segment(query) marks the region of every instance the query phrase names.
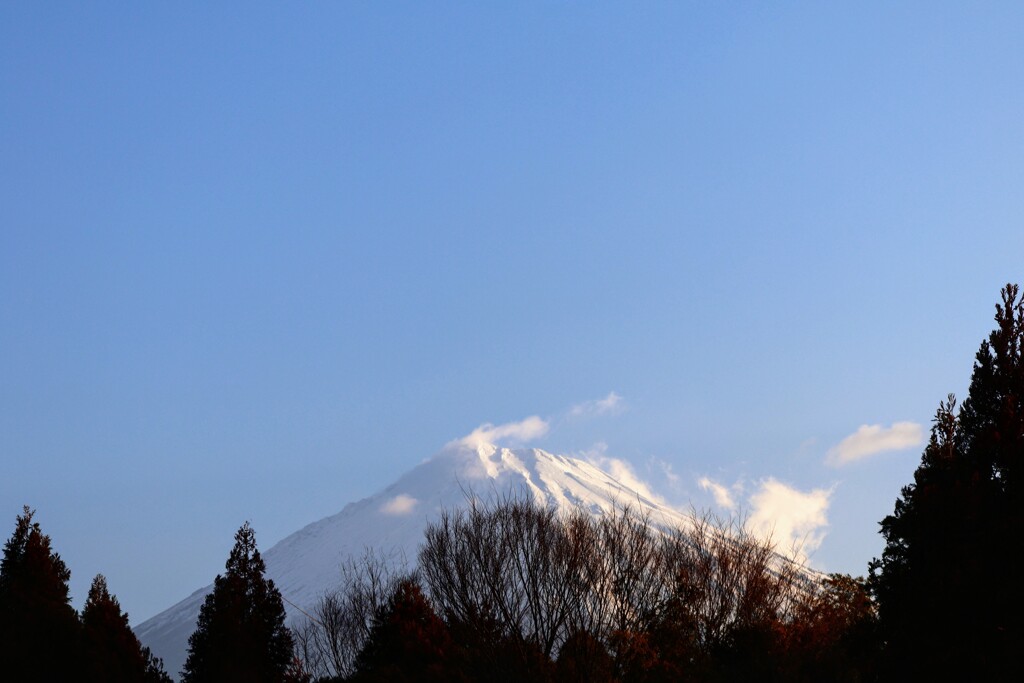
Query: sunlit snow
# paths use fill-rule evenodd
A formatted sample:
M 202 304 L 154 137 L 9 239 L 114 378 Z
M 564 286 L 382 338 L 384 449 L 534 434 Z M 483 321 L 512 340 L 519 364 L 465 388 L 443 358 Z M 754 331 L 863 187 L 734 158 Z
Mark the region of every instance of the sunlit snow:
M 565 509 L 579 506 L 595 515 L 628 505 L 661 526 L 685 525 L 687 516 L 660 500 L 616 461 L 608 459 L 597 464 L 532 448 L 510 449 L 487 443 L 461 441 L 453 443 L 373 496 L 345 506 L 338 514 L 317 521 L 285 538 L 264 553 L 268 576 L 276 582 L 292 615 L 314 604 L 321 594 L 339 585 L 341 565 L 348 559 L 362 556 L 368 547 L 377 549 L 401 562 L 415 563 L 425 527 L 443 510 L 464 506 L 472 495 L 485 500 L 510 495 L 530 495 L 539 504 Z M 140 640 L 164 660 L 167 672 L 178 672 L 185 659 L 188 638 L 194 628 L 202 601 L 212 586 L 205 587 L 136 628 Z M 611 474 L 597 465 L 618 464 Z

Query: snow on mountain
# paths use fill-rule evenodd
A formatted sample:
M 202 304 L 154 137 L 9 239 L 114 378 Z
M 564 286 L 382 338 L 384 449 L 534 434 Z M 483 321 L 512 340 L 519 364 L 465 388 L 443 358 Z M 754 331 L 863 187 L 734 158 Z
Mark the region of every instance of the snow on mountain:
M 632 487 L 592 463 L 531 448 L 510 449 L 487 443 L 471 444 L 465 441 L 453 443 L 375 495 L 345 506 L 340 513 L 313 523 L 287 537 L 264 553 L 268 578 L 272 578 L 285 599 L 292 617 L 297 613 L 292 604 L 304 609 L 313 605 L 321 595 L 339 584 L 343 562 L 360 556 L 370 547 L 415 563 L 425 527 L 436 519 L 442 510 L 465 506 L 471 494 L 483 499 L 508 495 L 531 495 L 538 504 L 567 509 L 579 506 L 597 515 L 627 504 L 659 525 L 676 526 L 685 524 L 688 516 L 662 502 L 637 481 Z M 139 625 L 135 630 L 142 643 L 164 660 L 166 670 L 176 677 L 185 662 L 188 638 L 194 629 L 199 610 L 212 585 L 199 590 L 177 604 Z

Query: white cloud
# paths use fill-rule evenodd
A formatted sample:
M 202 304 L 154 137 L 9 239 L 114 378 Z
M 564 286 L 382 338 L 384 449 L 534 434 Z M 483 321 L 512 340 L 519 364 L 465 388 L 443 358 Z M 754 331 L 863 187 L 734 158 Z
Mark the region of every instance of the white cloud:
M 834 467 L 838 467 L 887 451 L 900 450 L 921 445 L 924 440 L 924 429 L 921 425 L 911 422 L 897 422 L 887 429 L 880 425 L 862 425 L 856 432 L 845 438 L 826 453 L 826 463 Z
M 578 454 L 584 459 L 592 463 L 605 458 L 608 448 L 607 442 L 595 442 L 590 448 Z
M 415 498 L 405 494 L 399 494 L 381 506 L 380 511 L 385 514 L 397 516 L 409 514 L 414 509 L 419 501 Z
M 569 411 L 569 416 L 575 418 L 609 415 L 614 415 L 622 412 L 625 406 L 622 397 L 612 390 L 605 398 L 587 401 L 573 406 Z
M 652 468 L 660 471 L 665 478 L 670 488 L 674 490 L 679 490 L 681 477 L 674 472 L 672 465 L 668 462 L 657 458 L 651 457 L 648 469 L 650 472 Z
M 544 436 L 549 431 L 549 422 L 535 415 L 528 417 L 521 421 L 495 425 L 488 423 L 482 424 L 469 434 L 454 441 L 448 445 L 461 445 L 473 447 L 487 443 L 496 443 L 500 440 L 509 439 L 519 442 L 527 442 Z
M 619 483 L 635 491 L 645 498 L 660 504 L 665 504 L 664 499 L 653 491 L 648 483 L 642 480 L 636 473 L 632 465 L 627 461 L 620 459 L 606 456 L 607 444 L 600 442 L 595 444 L 587 451 L 581 454 L 588 462 L 611 475 Z
M 826 514 L 830 503 L 832 489 L 815 489 L 805 493 L 771 478 L 761 481 L 760 488 L 748 498 L 752 512 L 746 521 L 747 530 L 756 535 L 773 540 L 781 552 L 793 552 L 798 559 L 806 561 L 807 556 L 819 547 L 825 535 L 828 523 Z
M 736 503 L 729 489 L 707 477 L 703 477 L 697 481 L 702 490 L 711 491 L 717 505 L 728 510 L 735 510 Z

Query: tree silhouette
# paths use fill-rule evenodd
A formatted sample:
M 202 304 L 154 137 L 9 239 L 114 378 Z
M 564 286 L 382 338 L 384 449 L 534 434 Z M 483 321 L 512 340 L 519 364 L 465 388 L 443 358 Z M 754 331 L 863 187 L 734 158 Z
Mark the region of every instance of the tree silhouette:
M 603 644 L 591 634 L 585 631 L 578 631 L 567 637 L 558 654 L 555 670 L 555 679 L 568 683 L 614 683 L 614 661 Z
M 453 682 L 466 680 L 460 671 L 462 658 L 445 624 L 436 614 L 424 596 L 418 582 L 409 577 L 398 582 L 387 602 L 376 614 L 367 640 L 356 661 L 357 674 L 349 680 L 359 683 L 368 683 L 372 681 L 407 682 Z
M 25 505 L 23 514 L 16 518 L 15 532 L 5 544 L 0 569 L 0 663 L 5 681 L 37 681 L 70 680 L 76 677 L 81 662 L 78 617 L 70 603 L 68 587 L 70 571 L 57 553 L 52 551 L 50 538 L 42 533 L 38 522 L 32 522 L 34 512 Z
M 644 514 L 625 508 L 594 518 L 579 510 L 563 515 L 525 499 L 511 497 L 445 513 L 429 528 L 419 558 L 422 577 L 439 614 L 447 621 L 454 638 L 467 652 L 470 675 L 475 681 L 600 679 L 611 675 L 625 682 L 675 680 L 742 680 L 780 670 L 785 653 L 783 631 L 792 618 L 793 606 L 806 592 L 820 590 L 804 577 L 799 567 L 776 554 L 771 543 L 749 535 L 737 521 L 730 525 L 708 516 L 695 516 L 681 529 L 656 528 Z
M 285 612 L 281 596 L 273 582 L 264 577 L 265 565 L 256 546 L 254 532 L 247 521 L 235 535 L 235 544 L 227 560 L 225 574 L 216 576 L 213 590 L 206 598 L 200 612 L 196 630 L 189 639 L 189 651 L 182 675 L 184 683 L 227 682 L 276 683 L 296 677 L 292 635 L 285 625 Z
M 292 630 L 297 650 L 307 671 L 318 680 L 344 680 L 355 674 L 357 658 L 362 651 L 378 616 L 386 607 L 401 582 L 407 576 L 390 563 L 394 557 L 368 549 L 363 558 L 350 560 L 341 566 L 341 586 L 322 595 L 304 621 Z
M 98 682 L 123 683 L 170 683 L 171 678 L 164 673 L 160 660 L 153 657 L 147 648 L 143 648 L 129 625 L 128 615 L 122 611 L 116 597 L 109 593 L 105 577 L 97 574 L 90 588 L 81 616 L 85 666 L 84 680 Z
M 887 643 L 884 664 L 888 677 L 934 677 L 947 680 L 1004 679 L 1022 650 L 1022 616 L 1024 592 L 1015 555 L 1023 531 L 1022 468 L 1024 464 L 1024 365 L 1021 354 L 1024 343 L 1024 302 L 1018 300 L 1018 286 L 1007 284 L 996 307 L 996 328 L 977 352 L 969 393 L 958 413 L 952 396 L 937 409 L 930 439 L 912 483 L 904 488 L 892 514 L 880 523 L 886 546 L 881 558 L 872 561 L 870 584 L 879 604 L 881 628 Z
M 879 645 L 877 630 L 877 612 L 864 579 L 840 574 L 832 574 L 818 581 L 817 590 L 809 591 L 796 603 L 792 621 L 785 630 L 787 680 L 802 681 L 827 681 L 855 683 L 875 679 Z

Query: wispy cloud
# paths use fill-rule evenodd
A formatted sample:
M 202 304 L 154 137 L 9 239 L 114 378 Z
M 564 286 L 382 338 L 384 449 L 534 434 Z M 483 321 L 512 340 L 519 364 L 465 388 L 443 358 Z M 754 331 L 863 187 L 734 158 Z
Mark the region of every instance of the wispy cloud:
M 648 483 L 639 477 L 631 464 L 625 460 L 607 456 L 607 444 L 598 442 L 585 452 L 578 454 L 595 466 L 611 475 L 617 482 L 635 491 L 644 497 L 660 504 L 665 504 L 664 499 L 653 490 Z
M 680 487 L 681 477 L 675 473 L 671 464 L 664 460 L 654 457 L 649 460 L 648 471 L 654 470 L 664 477 L 670 488 L 678 492 Z
M 574 405 L 569 411 L 568 415 L 572 418 L 578 418 L 608 415 L 614 415 L 622 412 L 625 408 L 625 404 L 622 397 L 612 390 L 607 396 L 601 399 L 591 400 Z
M 516 422 L 511 422 L 499 425 L 484 423 L 467 435 L 453 441 L 448 445 L 460 445 L 473 447 L 487 443 L 497 443 L 503 440 L 511 440 L 522 443 L 537 439 L 545 435 L 549 430 L 549 422 L 535 415 Z
M 921 445 L 924 440 L 924 429 L 921 425 L 911 422 L 897 422 L 885 429 L 882 425 L 863 425 L 854 433 L 845 438 L 827 452 L 825 462 L 834 467 L 840 467 L 856 461 L 864 459 L 882 452 L 900 450 Z
M 714 481 L 707 477 L 703 477 L 698 480 L 699 486 L 704 490 L 709 491 L 713 494 L 715 501 L 718 506 L 731 511 L 736 509 L 736 503 L 730 489 Z
M 745 487 L 740 482 L 728 487 L 707 477 L 703 477 L 697 480 L 701 488 L 712 493 L 717 506 L 744 518 L 745 530 L 758 537 L 771 540 L 780 552 L 789 553 L 802 562 L 822 544 L 828 525 L 827 514 L 833 489 L 813 489 L 809 491 L 802 491 L 770 477 L 757 483 L 756 487 L 741 506 L 738 499 Z
M 485 443 L 496 444 L 503 441 L 510 441 L 520 444 L 535 440 L 548 434 L 552 427 L 553 421 L 534 415 L 517 422 L 512 422 L 496 425 L 488 422 L 480 425 L 469 434 L 449 442 L 446 446 L 467 446 L 474 447 Z M 626 408 L 622 397 L 613 391 L 603 398 L 587 401 L 574 405 L 561 417 L 554 420 L 556 424 L 566 419 L 576 419 L 619 414 Z
M 761 481 L 760 488 L 749 497 L 751 513 L 746 523 L 749 531 L 757 535 L 772 539 L 780 550 L 792 552 L 797 558 L 804 560 L 820 546 L 826 534 L 827 513 L 833 489 L 816 489 L 804 492 L 771 478 Z
M 405 494 L 399 494 L 382 505 L 380 509 L 382 513 L 394 516 L 399 516 L 409 514 L 414 509 L 419 501 L 415 498 Z

